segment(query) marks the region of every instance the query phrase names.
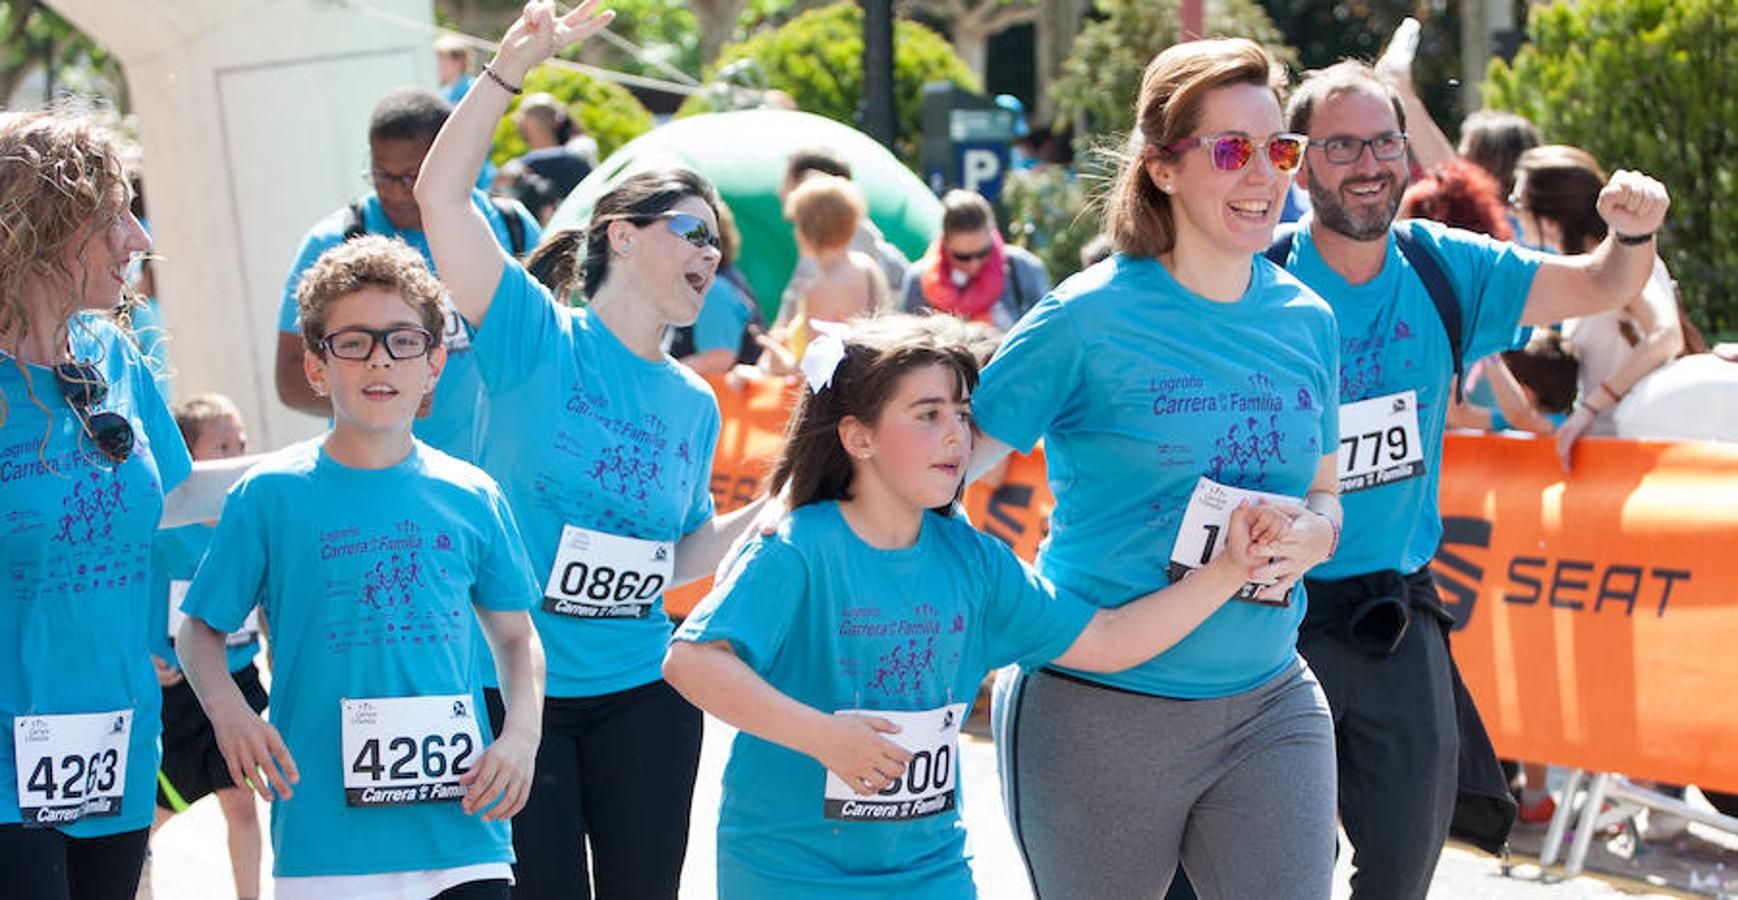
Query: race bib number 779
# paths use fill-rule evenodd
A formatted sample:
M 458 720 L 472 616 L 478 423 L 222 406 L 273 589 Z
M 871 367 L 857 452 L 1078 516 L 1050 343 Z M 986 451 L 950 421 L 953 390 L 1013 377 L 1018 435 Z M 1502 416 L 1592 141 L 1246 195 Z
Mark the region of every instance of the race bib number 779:
M 1407 391 L 1340 405 L 1339 481 L 1342 493 L 1364 490 L 1416 477 L 1424 473 L 1423 450 L 1418 421 L 1416 391 Z

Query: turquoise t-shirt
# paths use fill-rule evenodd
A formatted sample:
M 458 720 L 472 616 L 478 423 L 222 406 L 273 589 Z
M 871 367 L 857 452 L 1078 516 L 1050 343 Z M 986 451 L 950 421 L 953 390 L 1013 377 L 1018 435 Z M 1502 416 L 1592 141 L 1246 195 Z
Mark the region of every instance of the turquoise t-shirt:
M 701 310 L 693 326 L 693 341 L 695 353 L 727 348 L 735 355 L 742 343 L 744 330 L 751 319 L 752 309 L 750 299 L 735 285 L 725 278 L 717 276 L 705 297 Z
M 416 437 L 438 450 L 474 463 L 480 436 L 477 432 L 487 420 L 476 364 L 469 351 L 471 329 L 449 303 L 443 341 L 449 353 L 427 417 L 415 420 L 413 427 Z M 279 332 L 300 334 L 299 311 L 294 294 L 302 276 L 323 252 L 342 242 L 350 211 L 345 206 L 315 223 L 303 240 L 287 277 L 280 307 Z M 363 222 L 367 234 L 396 237 L 418 251 L 433 272 L 435 266 L 423 231 L 396 229 L 382 209 L 377 195 L 371 191 L 362 198 Z M 509 235 L 502 216 L 481 190 L 472 190 L 472 203 L 484 213 L 499 245 L 510 248 Z M 516 203 L 513 210 L 521 221 L 527 248 L 535 247 L 542 233 L 537 220 Z
M 1104 607 L 1116 607 L 1170 584 L 1169 566 L 1189 501 L 1202 475 L 1226 486 L 1303 498 L 1323 457 L 1337 445 L 1337 334 L 1332 313 L 1312 292 L 1264 260 L 1256 259 L 1246 293 L 1235 303 L 1212 302 L 1183 288 L 1158 261 L 1117 254 L 1065 281 L 1017 323 L 985 370 L 972 405 L 985 433 L 1023 452 L 1043 437 L 1051 489 L 1057 501 L 1038 569 L 1060 587 Z M 1080 676 L 1127 690 L 1174 698 L 1221 697 L 1249 690 L 1281 672 L 1295 657 L 1295 634 L 1306 604 L 1300 586 L 1288 607 L 1229 601 L 1169 651 L 1124 672 Z
M 99 410 L 124 414 L 134 431 L 134 449 L 118 467 L 93 448 L 49 368 L 24 364 L 0 352 L 0 396 L 6 406 L 0 429 L 0 615 L 0 825 L 21 822 L 16 769 L 15 718 L 132 710 L 121 804 L 105 815 L 96 810 L 58 829 L 74 837 L 94 837 L 148 828 L 153 816 L 160 723 L 160 690 L 150 660 L 146 616 L 151 604 L 149 574 L 152 543 L 162 514 L 163 496 L 186 478 L 192 465 L 181 436 L 136 346 L 109 320 L 87 315 L 74 321 L 69 338 L 75 358 L 95 364 L 109 388 Z M 66 783 L 83 784 L 63 758 L 53 777 L 58 803 Z
M 469 694 L 469 711 L 485 743 L 491 740 L 478 669 L 485 654 L 473 606 L 494 610 L 526 610 L 537 598 L 514 519 L 493 481 L 475 467 L 419 443 L 403 463 L 384 470 L 353 470 L 330 459 L 318 438 L 280 450 L 250 470 L 229 494 L 214 537 L 184 602 L 183 611 L 226 633 L 237 630 L 257 603 L 264 613 L 272 635 L 274 688 L 269 714 L 302 774 L 291 798 L 272 803 L 271 832 L 276 876 L 359 875 L 512 861 L 508 824 L 464 815 L 457 801 L 350 808 L 346 803 L 341 728 L 341 700 Z M 391 746 L 378 761 L 398 765 Z
M 171 601 L 187 591 L 215 530 L 204 523 L 159 531 L 153 545 L 152 568 L 152 608 L 150 629 L 152 633 L 152 652 L 171 666 L 180 667 L 173 648 L 173 637 L 180 618 L 170 612 Z M 233 673 L 250 664 L 260 649 L 257 629 L 247 628 L 231 636 L 225 645 L 229 671 Z
M 1413 476 L 1343 493 L 1344 523 L 1337 555 L 1310 573 L 1313 578 L 1336 579 L 1382 570 L 1416 571 L 1434 557 L 1442 532 L 1438 503 L 1441 449 L 1453 372 L 1447 335 L 1427 291 L 1390 236 L 1382 271 L 1366 284 L 1352 285 L 1326 265 L 1313 244 L 1311 218 L 1298 231 L 1286 269 L 1330 303 L 1340 324 L 1340 402 L 1344 405 L 1414 390 L 1423 467 Z M 1525 343 L 1528 332 L 1518 324 L 1543 255 L 1514 245 L 1428 221 L 1410 220 L 1395 227 L 1410 227 L 1425 249 L 1436 253 L 1462 307 L 1463 357 L 1466 366 L 1490 354 Z
M 713 517 L 710 475 L 721 418 L 709 385 L 668 356 L 654 362 L 633 354 L 590 311 L 561 306 L 515 262 L 507 264 L 485 319 L 474 338 L 474 349 L 490 409 L 490 435 L 478 461 L 500 483 L 521 524 L 538 587 L 547 587 L 567 525 L 633 539 L 675 542 Z M 547 696 L 555 697 L 599 696 L 658 681 L 671 627 L 658 590 L 640 617 L 581 617 L 550 611 L 558 604 L 547 598 L 533 612 L 547 658 Z M 578 570 L 564 562 L 564 576 Z
M 774 536 L 755 539 L 732 564 L 729 574 L 684 623 L 676 640 L 729 642 L 739 657 L 777 690 L 815 709 L 915 712 L 973 703 L 986 672 L 1014 662 L 1038 663 L 1066 652 L 1096 611 L 1083 602 L 1059 596 L 999 542 L 960 519 L 926 513 L 916 543 L 901 550 L 877 550 L 856 537 L 836 503 L 829 500 L 795 509 Z M 925 817 L 892 821 L 832 820 L 823 816 L 826 769 L 814 758 L 743 732 L 736 737 L 724 777 L 718 832 L 718 887 L 721 898 L 902 897 L 966 898 L 974 894 L 958 805 Z

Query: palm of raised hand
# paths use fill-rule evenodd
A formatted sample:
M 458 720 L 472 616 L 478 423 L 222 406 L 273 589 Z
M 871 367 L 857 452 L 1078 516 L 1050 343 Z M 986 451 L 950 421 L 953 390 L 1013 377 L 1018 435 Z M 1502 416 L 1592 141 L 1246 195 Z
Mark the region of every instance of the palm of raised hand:
M 568 13 L 557 16 L 554 3 L 535 0 L 526 5 L 520 17 L 516 20 L 502 39 L 500 52 L 503 57 L 510 57 L 528 67 L 547 59 L 562 50 L 579 43 L 607 26 L 614 17 L 614 11 L 598 9 L 600 0 L 585 0 Z

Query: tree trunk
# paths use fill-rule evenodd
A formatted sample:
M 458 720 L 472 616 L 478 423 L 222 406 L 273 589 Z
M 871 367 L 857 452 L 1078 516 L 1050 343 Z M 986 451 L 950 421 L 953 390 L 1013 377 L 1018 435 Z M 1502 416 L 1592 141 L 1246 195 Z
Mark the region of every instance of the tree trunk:
M 979 81 L 981 85 L 985 78 L 987 62 L 987 46 L 989 35 L 965 22 L 955 24 L 952 37 L 953 48 Z
M 733 37 L 736 21 L 747 0 L 689 0 L 689 4 L 699 21 L 701 29 L 700 48 L 700 63 L 703 70 L 715 61 L 723 47 Z

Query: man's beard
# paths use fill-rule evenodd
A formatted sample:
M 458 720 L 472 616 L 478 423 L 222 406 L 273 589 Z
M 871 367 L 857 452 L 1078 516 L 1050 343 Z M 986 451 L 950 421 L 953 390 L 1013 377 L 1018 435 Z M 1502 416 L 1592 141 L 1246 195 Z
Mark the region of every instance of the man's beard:
M 1404 186 L 1392 173 L 1384 171 L 1379 178 L 1387 182 L 1389 189 L 1389 201 L 1386 209 L 1377 212 L 1363 211 L 1355 213 L 1342 199 L 1339 191 L 1329 189 L 1314 176 L 1313 169 L 1306 168 L 1307 185 L 1315 221 L 1329 230 L 1357 241 L 1373 241 L 1384 237 L 1393 223 L 1399 207 Z

